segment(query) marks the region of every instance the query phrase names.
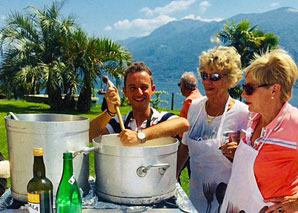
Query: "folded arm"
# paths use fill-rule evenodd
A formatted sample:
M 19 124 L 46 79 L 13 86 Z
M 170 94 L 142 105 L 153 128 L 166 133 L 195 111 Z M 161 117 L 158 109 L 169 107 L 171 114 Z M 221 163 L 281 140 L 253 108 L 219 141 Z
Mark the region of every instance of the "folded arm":
M 188 130 L 189 126 L 189 125 L 188 121 L 184 118 L 180 117 L 178 117 L 160 123 L 151 127 L 142 130 L 146 135 L 146 140 L 150 140 L 158 138 L 175 136 Z M 137 137 L 137 132 L 133 131 L 125 129 L 127 130 L 122 131 L 119 136 L 121 141 L 123 144 L 128 146 L 135 145 L 139 144 L 140 142 Z

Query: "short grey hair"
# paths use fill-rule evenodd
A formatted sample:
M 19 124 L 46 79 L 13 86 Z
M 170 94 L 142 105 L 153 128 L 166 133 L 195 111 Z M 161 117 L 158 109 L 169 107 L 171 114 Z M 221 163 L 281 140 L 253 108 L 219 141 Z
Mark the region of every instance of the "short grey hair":
M 193 72 L 185 72 L 181 77 L 180 83 L 184 86 L 183 87 L 187 89 L 192 91 L 196 89 L 197 87 L 197 79 Z

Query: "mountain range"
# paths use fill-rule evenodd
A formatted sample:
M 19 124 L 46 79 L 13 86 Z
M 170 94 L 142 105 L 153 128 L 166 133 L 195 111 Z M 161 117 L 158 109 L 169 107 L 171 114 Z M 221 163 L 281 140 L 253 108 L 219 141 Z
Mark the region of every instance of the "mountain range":
M 251 26 L 258 25 L 258 29 L 268 33 L 272 33 L 279 37 L 280 47 L 288 51 L 297 63 L 298 61 L 298 10 L 294 8 L 284 7 L 277 9 L 262 13 L 239 14 L 229 18 L 220 22 L 205 22 L 198 20 L 185 19 L 183 20 L 170 22 L 158 28 L 147 36 L 139 38 L 131 38 L 126 40 L 120 41 L 133 55 L 135 61 L 142 61 L 149 66 L 153 73 L 155 81 L 162 82 L 177 82 L 185 71 L 191 71 L 196 73 L 196 69 L 198 66 L 198 57 L 201 55 L 202 51 L 206 51 L 211 48 L 215 47 L 215 44 L 210 42 L 210 38 L 223 29 L 228 20 L 233 21 L 237 24 L 244 19 L 249 19 Z

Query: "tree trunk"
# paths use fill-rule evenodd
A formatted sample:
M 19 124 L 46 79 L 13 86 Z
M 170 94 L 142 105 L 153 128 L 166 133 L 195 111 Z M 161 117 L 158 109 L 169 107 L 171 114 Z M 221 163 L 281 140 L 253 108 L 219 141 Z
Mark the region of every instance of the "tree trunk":
M 50 106 L 51 110 L 55 111 L 59 111 L 64 110 L 64 108 L 63 101 L 61 95 L 61 90 L 57 82 L 49 82 L 47 86 L 48 102 Z
M 68 93 L 67 93 L 63 100 L 64 104 L 64 108 L 67 110 L 74 110 L 75 108 L 75 103 L 74 96 Z
M 90 84 L 86 83 L 84 83 L 84 85 L 81 91 L 78 99 L 77 108 L 79 112 L 89 112 L 91 107 L 91 88 Z

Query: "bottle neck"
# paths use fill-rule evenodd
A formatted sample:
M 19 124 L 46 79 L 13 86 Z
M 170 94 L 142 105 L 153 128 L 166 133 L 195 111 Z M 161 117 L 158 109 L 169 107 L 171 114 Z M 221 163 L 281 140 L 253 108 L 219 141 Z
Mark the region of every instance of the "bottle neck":
M 45 167 L 43 159 L 43 156 L 34 156 L 33 173 L 33 175 L 34 177 L 43 178 L 46 176 Z
M 73 166 L 72 157 L 66 156 L 62 157 L 64 158 L 63 165 L 63 176 L 71 177 L 73 174 Z

